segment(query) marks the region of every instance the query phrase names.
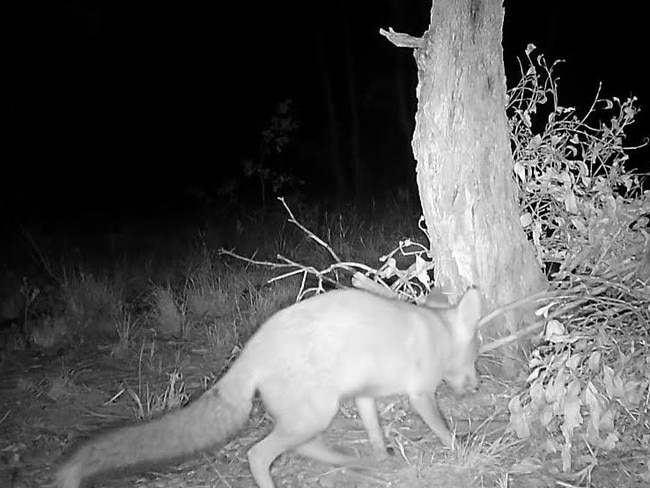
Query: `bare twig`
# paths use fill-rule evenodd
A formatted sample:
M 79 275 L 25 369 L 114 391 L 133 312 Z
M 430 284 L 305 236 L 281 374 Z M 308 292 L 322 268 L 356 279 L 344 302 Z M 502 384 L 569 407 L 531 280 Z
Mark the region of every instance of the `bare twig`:
M 278 199 L 282 204 L 284 206 L 290 217 L 287 221 L 295 225 L 303 231 L 307 236 L 309 238 L 313 240 L 321 246 L 325 248 L 337 262 L 341 262 L 341 260 L 332 248 L 324 241 L 320 238 L 313 232 L 300 223 L 295 217 L 293 213 L 285 201 L 283 197 L 278 197 Z
M 418 48 L 422 48 L 425 44 L 425 40 L 421 38 L 417 38 L 412 36 L 408 34 L 395 32 L 390 26 L 388 30 L 383 29 L 383 28 L 379 30 L 379 33 L 386 38 L 397 47 Z
M 488 344 L 481 347 L 478 354 L 484 354 L 498 348 L 510 343 L 514 342 L 544 326 L 545 322 L 536 322 L 520 330 L 515 333 L 499 339 L 495 340 Z
M 48 275 L 54 279 L 59 285 L 64 286 L 60 279 L 56 275 L 50 262 L 45 256 L 36 242 L 29 231 L 24 227 L 20 227 L 25 237 L 32 247 L 38 258 Z
M 336 262 L 322 269 L 318 269 L 313 266 L 305 265 L 294 261 L 280 254 L 276 256 L 277 261 L 258 260 L 253 258 L 243 256 L 231 250 L 220 249 L 219 254 L 229 256 L 252 265 L 264 266 L 269 268 L 287 270 L 281 274 L 270 279 L 269 284 L 292 276 L 302 275 L 301 287 L 298 295 L 299 299 L 309 292 L 318 293 L 324 291 L 323 283 L 327 283 L 336 287 L 342 287 L 338 280 L 329 276 L 335 272 L 341 270 L 354 274 L 362 272 L 375 277 L 379 276 L 379 272 L 371 267 L 361 263 L 342 261 L 330 245 L 298 221 L 293 213 L 283 198 L 278 198 L 289 215 L 288 222 L 292 223 L 305 233 L 308 238 L 325 248 Z M 315 288 L 305 288 L 308 274 L 316 277 L 319 282 Z M 404 246 L 400 242 L 400 249 Z
M 558 292 L 549 291 L 543 291 L 532 295 L 520 298 L 497 308 L 479 320 L 478 325 L 479 328 L 483 326 L 499 315 L 518 307 L 536 302 L 558 298 Z

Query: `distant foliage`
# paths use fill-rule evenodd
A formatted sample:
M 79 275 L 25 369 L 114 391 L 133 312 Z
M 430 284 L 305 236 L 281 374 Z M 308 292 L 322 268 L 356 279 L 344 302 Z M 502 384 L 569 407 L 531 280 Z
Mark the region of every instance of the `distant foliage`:
M 246 179 L 256 181 L 258 186 L 258 194 L 263 207 L 266 203 L 268 197 L 297 195 L 304 182 L 289 172 L 281 170 L 274 164 L 270 164 L 270 158 L 282 154 L 291 143 L 295 133 L 300 126 L 291 98 L 278 103 L 268 126 L 261 133 L 260 147 L 257 156 L 243 160 L 240 164 L 242 176 Z M 236 201 L 242 197 L 242 182 L 240 176 L 236 176 L 224 180 L 217 190 L 218 197 Z

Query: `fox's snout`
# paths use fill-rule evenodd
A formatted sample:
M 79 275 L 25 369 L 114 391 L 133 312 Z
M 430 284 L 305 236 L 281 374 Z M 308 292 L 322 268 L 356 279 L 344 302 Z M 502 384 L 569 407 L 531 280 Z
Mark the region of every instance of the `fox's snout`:
M 461 395 L 468 393 L 477 392 L 479 385 L 479 379 L 476 371 L 473 365 L 468 371 L 460 371 L 453 375 L 447 377 L 445 381 L 452 389 L 456 394 Z

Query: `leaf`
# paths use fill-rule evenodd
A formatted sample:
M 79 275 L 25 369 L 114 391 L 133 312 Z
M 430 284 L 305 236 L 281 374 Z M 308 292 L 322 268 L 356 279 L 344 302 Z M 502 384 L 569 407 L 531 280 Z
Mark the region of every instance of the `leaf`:
M 541 135 L 538 134 L 529 140 L 529 149 L 534 150 L 538 148 L 542 143 L 542 139 Z
M 625 398 L 624 398 L 627 408 L 635 407 L 639 406 L 645 397 L 645 392 L 647 388 L 648 384 L 646 381 L 628 381 L 625 385 Z
M 610 450 L 614 449 L 619 439 L 618 435 L 614 432 L 610 432 L 607 436 L 605 440 L 601 440 L 599 448 L 600 447 L 604 449 L 609 450 Z
M 540 382 L 536 382 L 531 385 L 529 390 L 529 394 L 531 401 L 533 405 L 538 406 L 546 404 L 545 397 L 545 393 L 544 388 Z
M 619 374 L 614 375 L 613 369 L 608 366 L 603 366 L 603 379 L 608 396 L 612 399 L 617 398 L 623 397 L 625 393 L 623 382 Z
M 548 322 L 546 326 L 544 335 L 545 339 L 551 341 L 558 336 L 564 336 L 565 330 L 563 324 L 557 320 L 553 319 Z
M 546 386 L 545 393 L 546 401 L 554 406 L 554 409 L 558 407 L 562 398 L 563 398 L 566 392 L 565 378 L 564 370 L 561 370 L 553 380 Z
M 539 366 L 545 366 L 545 362 L 543 360 L 540 355 L 539 350 L 533 350 L 531 356 L 529 360 L 529 367 L 532 368 Z
M 397 264 L 395 258 L 391 257 L 391 258 L 387 259 L 385 264 L 381 268 L 379 274 L 383 278 L 389 278 L 395 275 L 397 271 Z
M 546 428 L 551 422 L 555 416 L 553 407 L 547 404 L 539 413 L 539 421 L 542 426 Z
M 513 169 L 515 173 L 523 183 L 526 179 L 526 174 L 525 169 L 522 163 L 518 161 L 514 163 L 514 169 Z
M 587 385 L 584 391 L 584 402 L 588 408 L 589 414 L 589 421 L 597 431 L 600 427 L 600 420 L 603 410 L 603 405 L 597 394 L 595 387 L 591 381 Z
M 420 282 L 427 286 L 430 284 L 430 278 L 428 272 L 430 263 L 425 260 L 418 254 L 415 258 L 415 275 Z
M 515 395 L 509 402 L 508 406 L 510 413 L 510 421 L 508 426 L 508 430 L 514 430 L 518 438 L 522 439 L 526 439 L 530 437 L 530 428 L 520 401 L 519 395 Z
M 614 431 L 614 424 L 615 410 L 612 408 L 608 408 L 601 417 L 600 425 L 599 426 L 601 430 L 607 431 L 611 432 Z
M 596 373 L 600 368 L 601 353 L 599 350 L 595 350 L 590 356 L 587 362 L 587 364 L 589 369 L 592 373 Z
M 583 418 L 580 412 L 581 403 L 579 397 L 580 388 L 578 380 L 573 380 L 567 390 L 564 400 L 564 427 L 568 433 L 572 434 L 575 428 L 583 424 Z
M 577 216 L 569 218 L 572 224 L 573 224 L 578 231 L 584 234 L 588 233 L 587 232 L 587 228 L 586 226 L 581 219 Z
M 526 381 L 528 383 L 532 382 L 533 381 L 538 378 L 539 375 L 542 370 L 545 369 L 545 365 L 540 367 L 534 368 L 532 372 L 529 375 Z
M 565 193 L 564 203 L 567 211 L 572 213 L 577 214 L 578 212 L 577 200 L 575 194 L 568 188 Z
M 574 162 L 576 163 L 576 164 L 579 168 L 579 174 L 583 180 L 585 179 L 589 179 L 590 171 L 586 163 L 582 160 L 578 160 Z
M 574 354 L 567 360 L 566 365 L 572 372 L 576 373 L 576 371 L 582 359 L 582 355 L 578 353 Z
M 545 442 L 544 447 L 545 452 L 555 454 L 560 448 L 560 447 L 556 440 L 551 438 L 547 438 Z

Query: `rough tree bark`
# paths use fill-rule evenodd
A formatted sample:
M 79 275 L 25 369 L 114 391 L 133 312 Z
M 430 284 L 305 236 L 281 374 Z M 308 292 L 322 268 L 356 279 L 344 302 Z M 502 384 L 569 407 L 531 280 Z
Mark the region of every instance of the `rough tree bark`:
M 505 112 L 506 86 L 502 41 L 504 12 L 502 3 L 494 0 L 435 0 L 431 12 L 430 27 L 420 40 L 400 34 L 381 32 L 397 45 L 413 47 L 418 69 L 418 108 L 412 146 L 417 163 L 417 182 L 426 224 L 431 237 L 431 250 L 434 257 L 436 285 L 448 290 L 453 300 L 468 286 L 478 285 L 493 307 L 544 289 L 545 279 L 520 224 L 515 183 L 512 177 L 513 160 L 510 148 L 508 124 Z M 489 331 L 499 334 L 517 329 L 521 324 L 521 316 L 515 312 L 494 323 Z

